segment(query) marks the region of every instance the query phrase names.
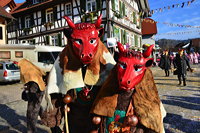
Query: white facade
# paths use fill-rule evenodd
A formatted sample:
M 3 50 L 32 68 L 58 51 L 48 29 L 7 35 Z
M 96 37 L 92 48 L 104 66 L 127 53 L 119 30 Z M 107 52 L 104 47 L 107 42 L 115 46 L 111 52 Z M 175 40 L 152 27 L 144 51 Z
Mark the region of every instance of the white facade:
M 14 13 L 13 15 L 17 20 L 17 26 L 19 27 L 14 30 L 9 30 L 8 37 L 8 44 L 23 43 L 31 43 L 41 45 L 64 45 L 68 42 L 62 31 L 64 27 L 69 27 L 63 17 L 65 15 L 70 17 L 74 23 L 80 23 L 83 16 L 80 11 L 82 5 L 80 4 L 82 0 L 73 0 L 73 2 L 69 1 L 69 2 L 62 3 L 55 5 L 52 7 L 46 7 L 46 9 L 36 11 L 26 15 L 18 15 Z M 136 49 L 140 49 L 142 45 L 141 40 L 141 25 L 139 13 L 138 3 L 134 0 L 110 0 L 108 6 L 110 8 L 106 7 L 106 0 L 102 0 L 101 7 L 101 11 L 98 12 L 98 16 L 102 12 L 103 17 L 102 26 L 104 26 L 105 31 L 104 38 L 105 41 L 107 37 L 116 37 L 119 41 L 123 43 L 123 44 L 128 43 Z M 92 11 L 97 9 L 97 4 L 98 4 L 96 0 L 85 0 L 86 12 Z M 123 13 L 121 18 L 117 17 L 115 12 Z M 89 17 L 86 21 L 90 21 Z M 98 18 L 95 15 L 94 19 Z M 45 23 L 43 18 L 45 17 Z M 110 22 L 108 25 L 108 19 Z M 37 0 L 33 0 L 34 2 Z M 30 18 L 31 20 L 27 19 Z

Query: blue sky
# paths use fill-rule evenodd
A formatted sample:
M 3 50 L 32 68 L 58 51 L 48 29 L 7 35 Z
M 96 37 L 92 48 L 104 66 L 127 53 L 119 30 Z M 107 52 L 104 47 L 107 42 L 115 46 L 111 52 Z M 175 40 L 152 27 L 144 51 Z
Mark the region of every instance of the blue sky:
M 194 32 L 195 31 L 200 30 L 200 28 L 189 28 L 173 27 L 166 25 L 162 24 L 162 22 L 172 23 L 173 24 L 178 24 L 196 26 L 200 26 L 200 0 L 195 0 L 194 2 L 189 5 L 191 6 L 187 6 L 187 3 L 182 9 L 181 7 L 175 8 L 170 8 L 169 10 L 167 9 L 162 12 L 158 12 L 153 14 L 151 18 L 155 20 L 156 21 L 161 22 L 157 24 L 158 31 L 158 35 L 156 35 L 156 39 L 160 39 L 164 38 L 169 39 L 175 39 L 180 40 L 196 38 L 200 38 L 200 32 Z M 168 6 L 172 6 L 174 4 L 182 4 L 183 2 L 187 2 L 192 0 L 148 0 L 149 2 L 150 8 L 151 10 L 156 9 L 163 8 Z M 192 31 L 193 31 L 192 33 L 188 33 L 175 35 L 167 35 L 166 33 L 188 32 Z M 20 3 L 26 1 L 24 0 L 15 0 L 16 3 Z
M 196 0 L 188 6 L 186 3 L 182 9 L 181 7 L 175 8 L 170 8 L 169 10 L 167 9 L 162 12 L 158 12 L 153 14 L 151 18 L 159 22 L 166 22 L 174 24 L 178 24 L 196 26 L 200 26 L 200 0 Z M 192 28 L 176 27 L 172 27 L 167 25 L 161 24 L 163 23 L 158 23 L 157 26 L 158 30 L 158 34 L 161 34 L 156 36 L 157 39 L 161 39 L 163 38 L 170 39 L 174 39 L 181 40 L 195 38 L 200 38 L 200 32 L 194 32 L 195 31 L 200 31 L 200 28 Z M 148 0 L 149 2 L 150 8 L 151 10 L 156 9 L 162 8 L 173 5 L 174 4 L 182 4 L 183 2 L 192 1 L 190 0 Z M 188 32 L 190 31 L 194 31 L 193 32 L 193 33 L 182 34 L 174 35 L 176 34 L 171 35 L 167 35 L 164 33 L 171 33 L 184 32 Z

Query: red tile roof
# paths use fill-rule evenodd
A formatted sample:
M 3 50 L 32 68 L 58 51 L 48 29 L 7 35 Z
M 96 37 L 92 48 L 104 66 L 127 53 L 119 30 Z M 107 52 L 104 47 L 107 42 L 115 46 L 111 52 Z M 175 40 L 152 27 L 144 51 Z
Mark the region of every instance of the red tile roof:
M 13 0 L 0 0 L 0 6 L 4 7 L 5 6 L 11 2 L 13 1 L 14 2 Z
M 16 3 L 16 7 L 11 10 L 11 13 L 18 9 L 21 5 L 25 3 L 25 2 L 21 3 Z
M 11 14 L 10 14 L 4 10 L 4 8 L 0 6 L 0 17 L 12 19 L 14 19 Z
M 157 34 L 157 27 L 156 23 L 153 19 L 149 18 L 148 18 L 144 19 L 144 21 L 142 23 L 142 35 L 148 35 Z
M 30 10 L 36 7 L 49 3 L 55 0 L 47 0 L 47 1 L 37 4 L 34 5 L 29 7 L 30 6 L 26 7 L 22 7 L 21 9 L 21 7 L 17 9 L 13 10 L 12 14 L 13 14 L 26 11 L 26 10 Z M 28 4 L 26 2 L 28 1 L 26 1 L 19 6 L 23 5 L 21 6 Z

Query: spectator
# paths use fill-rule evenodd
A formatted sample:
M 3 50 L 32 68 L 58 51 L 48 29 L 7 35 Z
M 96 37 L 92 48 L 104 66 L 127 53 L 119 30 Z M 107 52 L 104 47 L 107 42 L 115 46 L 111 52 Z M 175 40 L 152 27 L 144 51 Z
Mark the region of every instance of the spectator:
M 174 59 L 174 68 L 175 68 L 177 72 L 177 76 L 179 81 L 179 85 L 181 85 L 181 78 L 182 76 L 183 84 L 185 87 L 186 85 L 186 74 L 187 68 L 188 66 L 189 70 L 192 70 L 189 63 L 189 60 L 183 52 L 184 52 L 181 48 L 178 53 Z
M 159 66 L 161 69 L 164 69 L 166 77 L 170 76 L 169 75 L 169 69 L 171 69 L 170 60 L 169 54 L 167 53 L 169 53 L 168 50 L 164 50 L 166 51 L 163 51 L 163 56 L 162 54 Z

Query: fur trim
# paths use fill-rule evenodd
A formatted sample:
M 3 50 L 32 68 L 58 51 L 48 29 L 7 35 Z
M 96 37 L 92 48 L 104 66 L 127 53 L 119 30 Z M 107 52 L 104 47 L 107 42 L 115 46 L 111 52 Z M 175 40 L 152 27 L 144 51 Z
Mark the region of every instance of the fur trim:
M 99 86 L 102 85 L 103 81 L 105 80 L 106 76 L 111 69 L 112 69 L 115 64 L 115 62 L 113 58 L 112 60 L 112 55 L 109 53 L 107 49 L 101 41 L 99 41 L 99 46 L 97 52 L 94 57 L 94 59 L 91 64 L 88 65 L 84 81 L 83 82 L 82 74 L 81 70 L 82 64 L 79 59 L 75 56 L 73 52 L 72 47 L 69 43 L 61 53 L 59 57 L 55 62 L 53 67 L 49 75 L 48 86 L 47 94 L 56 93 L 60 93 L 64 94 L 71 89 L 77 88 L 86 86 L 85 85 L 85 84 L 90 85 L 95 85 Z M 107 57 L 106 58 L 106 59 L 103 58 Z M 105 57 L 102 56 L 104 55 Z
M 45 90 L 45 82 L 43 80 L 43 76 L 47 75 L 46 74 L 45 72 L 33 64 L 29 61 L 25 59 L 23 59 L 19 61 L 18 65 L 20 68 L 20 77 L 22 82 L 24 83 L 28 83 L 29 81 L 33 81 L 37 83 L 39 87 L 40 90 L 43 91 Z
M 152 73 L 150 69 L 147 69 L 142 80 L 139 84 L 135 86 L 135 90 L 136 90 L 133 94 L 132 98 L 133 100 L 133 105 L 135 108 L 134 112 L 135 112 L 140 119 L 140 123 L 146 127 L 151 129 L 159 133 L 163 133 L 164 128 L 163 127 L 163 119 L 161 115 L 161 111 L 162 111 L 160 106 L 163 106 L 159 103 L 161 103 L 156 86 L 155 85 Z M 91 112 L 98 115 L 112 117 L 116 108 L 117 104 L 117 96 L 118 98 L 117 90 L 118 86 L 116 65 L 111 72 L 107 80 L 106 80 L 97 96 L 96 100 L 94 102 Z

